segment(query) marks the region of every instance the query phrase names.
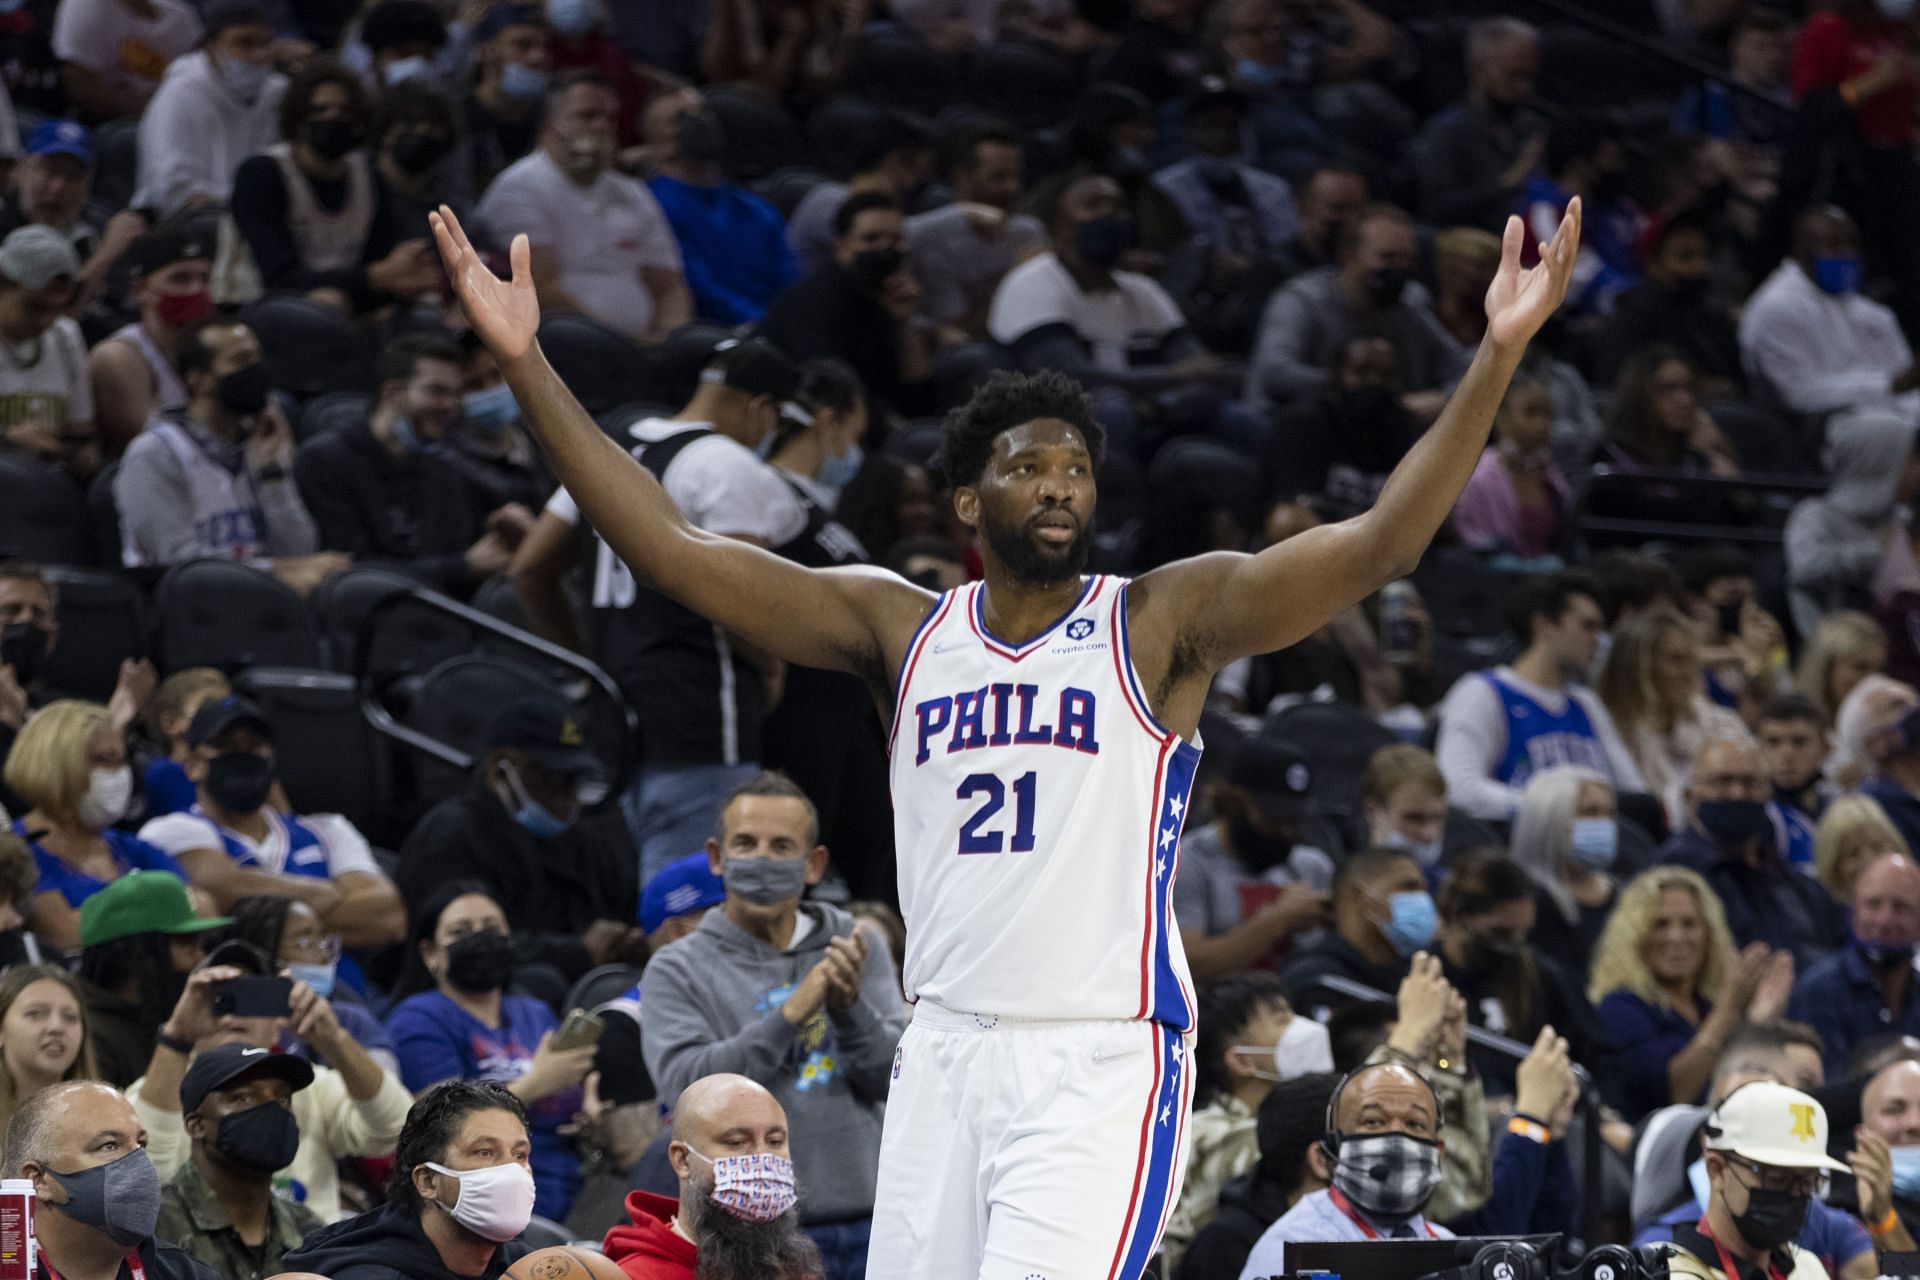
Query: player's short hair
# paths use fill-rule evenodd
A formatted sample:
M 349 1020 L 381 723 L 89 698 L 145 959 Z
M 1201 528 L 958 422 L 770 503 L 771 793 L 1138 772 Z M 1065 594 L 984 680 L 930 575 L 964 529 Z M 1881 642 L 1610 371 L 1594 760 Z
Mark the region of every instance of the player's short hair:
M 1242 1038 L 1246 1028 L 1263 1009 L 1288 1004 L 1279 976 L 1266 970 L 1229 975 L 1204 987 L 1199 993 L 1198 1031 L 1194 1054 L 1196 1091 L 1195 1106 L 1202 1106 L 1216 1096 L 1229 1090 L 1230 1082 L 1226 1069 L 1227 1051 L 1246 1042 Z
M 716 812 L 714 827 L 716 838 L 724 839 L 727 815 L 736 800 L 746 797 L 761 797 L 795 799 L 804 806 L 808 814 L 809 832 L 806 843 L 810 849 L 819 842 L 820 827 L 817 809 L 810 797 L 790 776 L 780 770 L 764 770 L 755 777 L 729 791 Z
M 1106 441 L 1105 432 L 1094 417 L 1091 399 L 1080 385 L 1053 370 L 1029 375 L 1002 370 L 993 372 L 965 404 L 949 413 L 933 466 L 948 488 L 977 485 L 992 455 L 994 440 L 1016 426 L 1042 419 L 1062 420 L 1080 433 L 1096 466 L 1102 461 Z
M 1590 577 L 1576 572 L 1557 572 L 1533 577 L 1524 581 L 1511 594 L 1509 610 L 1509 622 L 1516 639 L 1523 648 L 1533 643 L 1532 625 L 1535 617 L 1543 617 L 1556 624 L 1564 618 L 1575 597 L 1584 596 L 1600 604 L 1600 590 Z

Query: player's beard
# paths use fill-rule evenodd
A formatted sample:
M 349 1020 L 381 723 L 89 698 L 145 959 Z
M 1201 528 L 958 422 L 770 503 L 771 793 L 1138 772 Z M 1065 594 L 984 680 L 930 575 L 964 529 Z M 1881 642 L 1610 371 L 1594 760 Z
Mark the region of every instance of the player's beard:
M 700 1243 L 693 1280 L 814 1280 L 824 1274 L 822 1258 L 816 1245 L 799 1227 L 797 1211 L 791 1210 L 770 1222 L 756 1223 L 738 1217 L 713 1201 L 711 1183 L 693 1182 L 694 1199 L 689 1214 Z
M 983 532 L 990 549 L 1018 582 L 1033 586 L 1050 586 L 1081 576 L 1088 560 L 1092 536 L 1090 523 L 1078 521 L 1076 535 L 1071 542 L 1058 546 L 1041 542 L 1034 536 L 1038 514 L 1023 525 L 1005 524 L 988 514 L 983 524 Z

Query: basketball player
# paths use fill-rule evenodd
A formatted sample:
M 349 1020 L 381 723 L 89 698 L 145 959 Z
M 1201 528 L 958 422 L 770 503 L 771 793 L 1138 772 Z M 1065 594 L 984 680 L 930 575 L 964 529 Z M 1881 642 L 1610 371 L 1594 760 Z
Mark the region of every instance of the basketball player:
M 432 220 L 437 241 L 472 326 L 496 356 L 565 489 L 640 580 L 789 662 L 857 674 L 891 716 L 891 770 L 903 911 L 909 927 L 904 982 L 918 1009 L 893 1061 L 868 1275 L 877 1280 L 1136 1280 L 1154 1253 L 1185 1162 L 1194 999 L 1170 908 L 1178 842 L 1198 755 L 1197 724 L 1213 673 L 1236 658 L 1287 647 L 1415 565 L 1462 491 L 1486 444 L 1492 418 L 1527 343 L 1564 296 L 1577 250 L 1581 210 L 1576 199 L 1537 268 L 1521 270 L 1522 224 L 1509 220 L 1500 268 L 1487 294 L 1488 335 L 1448 406 L 1390 477 L 1371 511 L 1250 555 L 1218 553 L 1160 567 L 1135 581 L 1085 574 L 1102 437 L 1083 392 L 1060 376 L 997 376 L 949 419 L 942 457 L 958 517 L 980 534 L 986 579 L 936 597 L 882 570 L 805 568 L 689 525 L 653 478 L 597 427 L 545 361 L 535 341 L 539 318 L 525 235 L 512 243 L 510 282 L 492 275 L 446 209 Z

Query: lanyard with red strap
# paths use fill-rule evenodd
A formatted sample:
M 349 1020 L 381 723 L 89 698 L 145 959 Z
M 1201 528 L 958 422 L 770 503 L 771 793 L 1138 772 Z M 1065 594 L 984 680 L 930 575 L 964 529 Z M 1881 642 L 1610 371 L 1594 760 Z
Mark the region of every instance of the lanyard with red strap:
M 1707 1218 L 1703 1216 L 1696 1225 L 1695 1229 L 1704 1238 L 1715 1246 L 1725 1280 L 1740 1280 L 1735 1261 L 1725 1246 L 1714 1237 L 1710 1230 Z M 1770 1280 L 1788 1280 L 1774 1265 L 1770 1254 L 1766 1266 L 1766 1274 Z
M 124 1264 L 132 1280 L 146 1280 L 146 1275 L 137 1250 L 131 1250 L 125 1257 Z M 64 1280 L 42 1254 L 40 1262 L 41 1269 L 47 1280 Z
M 1337 1187 L 1328 1187 L 1328 1193 L 1331 1203 L 1369 1240 L 1381 1239 L 1378 1232 L 1353 1206 L 1347 1197 Z M 1432 1226 L 1423 1221 L 1422 1226 L 1429 1238 L 1436 1239 L 1440 1238 Z M 1738 1280 L 1730 1275 L 1729 1280 Z

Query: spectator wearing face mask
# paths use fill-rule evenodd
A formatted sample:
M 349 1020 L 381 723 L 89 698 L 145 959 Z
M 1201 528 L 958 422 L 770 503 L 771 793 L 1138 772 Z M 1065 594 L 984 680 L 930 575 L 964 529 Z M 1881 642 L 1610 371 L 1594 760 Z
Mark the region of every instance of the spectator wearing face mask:
M 437 86 L 435 59 L 449 42 L 446 22 L 440 9 L 426 0 L 379 0 L 360 16 L 357 42 L 366 50 L 371 85 L 381 96 L 405 84 L 416 83 L 428 87 Z
M 550 1043 L 559 1023 L 552 1009 L 540 1000 L 506 991 L 515 967 L 514 943 L 502 906 L 477 882 L 457 880 L 444 884 L 418 906 L 406 968 L 394 992 L 400 999 L 387 1022 L 406 1086 L 420 1096 L 448 1079 L 500 1084 L 529 1109 L 537 1208 L 545 1218 L 564 1219 L 581 1184 L 580 1158 L 562 1128 L 572 1129 L 583 1104 L 582 1084 L 594 1066 L 593 1044 L 558 1051 Z
M 1553 460 L 1550 447 L 1555 418 L 1550 390 L 1540 379 L 1521 374 L 1510 386 L 1495 417 L 1495 438 L 1483 454 L 1451 516 L 1454 529 L 1467 546 L 1495 558 L 1518 562 L 1535 562 L 1561 553 L 1572 496 L 1569 486 Z
M 1324 851 L 1298 841 L 1299 822 L 1307 815 L 1312 789 L 1312 768 L 1304 753 L 1288 742 L 1257 735 L 1234 747 L 1212 803 L 1218 819 L 1205 828 L 1189 830 L 1181 841 L 1181 874 L 1175 882 L 1174 910 L 1192 973 L 1203 982 L 1277 959 L 1297 936 L 1312 931 L 1327 922 L 1327 891 L 1334 882 L 1333 862 Z
M 653 174 L 647 185 L 673 229 L 697 320 L 729 327 L 759 321 L 774 297 L 795 281 L 797 271 L 780 212 L 758 194 L 727 181 L 722 165 L 727 141 L 720 119 L 704 106 L 698 90 L 686 89 L 654 99 L 642 120 Z
M 225 674 L 212 667 L 194 667 L 176 671 L 160 682 L 142 712 L 141 721 L 149 740 L 159 749 L 145 771 L 141 786 L 147 800 L 146 817 L 150 819 L 189 808 L 197 800 L 197 787 L 184 768 L 193 750 L 185 741 L 186 730 L 201 704 L 232 694 L 232 687 Z
M 1268 493 L 1278 498 L 1307 500 L 1330 520 L 1346 519 L 1372 508 L 1389 475 L 1419 438 L 1423 426 L 1404 406 L 1400 392 L 1401 362 L 1391 342 L 1382 336 L 1355 336 L 1340 350 L 1328 384 L 1277 414 L 1263 459 Z
M 1172 1274 L 1175 1280 L 1237 1280 L 1250 1252 L 1268 1225 L 1284 1215 L 1304 1195 L 1327 1187 L 1331 1169 L 1319 1147 L 1327 1104 L 1340 1077 L 1323 1071 L 1276 1084 L 1259 1107 L 1256 1122 L 1258 1160 L 1245 1175 L 1227 1182 L 1221 1189 L 1218 1212 L 1196 1234 Z
M 1617 295 L 1613 310 L 1596 335 L 1596 374 L 1603 383 L 1613 381 L 1632 352 L 1651 342 L 1677 346 L 1698 369 L 1710 394 L 1739 390 L 1745 383 L 1738 335 L 1730 312 L 1712 298 L 1712 244 L 1709 221 L 1697 211 L 1684 209 L 1656 219 L 1645 237 L 1646 277 Z
M 1868 1077 L 1860 1096 L 1863 1129 L 1858 1136 L 1862 1150 L 1871 1150 L 1876 1143 L 1884 1147 L 1890 1172 L 1891 1202 L 1888 1207 L 1899 1230 L 1912 1240 L 1920 1229 L 1920 1062 L 1901 1057 Z M 1879 1205 L 1861 1205 L 1862 1217 L 1877 1228 L 1889 1225 Z M 1875 1230 L 1876 1245 L 1894 1233 Z M 1888 1242 L 1884 1247 L 1891 1249 L 1907 1248 L 1909 1244 Z
M 1215 1215 L 1223 1186 L 1251 1169 L 1259 1156 L 1256 1118 L 1267 1096 L 1283 1081 L 1334 1068 L 1326 1027 L 1291 1010 L 1275 974 L 1256 973 L 1228 977 L 1201 989 L 1199 1025 L 1203 1030 L 1194 1050 L 1196 1089 L 1192 1119 L 1193 1145 L 1178 1200 L 1163 1237 L 1162 1252 L 1166 1269 L 1176 1268 L 1190 1243 Z
M 828 181 L 815 185 L 798 203 L 787 220 L 786 236 L 802 274 L 813 274 L 834 260 L 835 224 L 838 211 L 851 195 L 888 195 L 902 208 L 930 179 L 935 148 L 931 130 L 913 116 L 900 112 L 888 112 L 847 139 L 849 175 L 846 182 Z
M 41 874 L 29 923 L 44 945 L 66 951 L 79 942 L 81 904 L 111 882 L 135 870 L 152 870 L 186 878 L 178 862 L 159 848 L 115 828 L 128 811 L 132 795 L 132 779 L 121 734 L 115 731 L 107 707 L 75 700 L 62 700 L 42 708 L 23 727 L 4 766 L 7 784 L 29 807 L 12 825 L 16 835 L 35 833 L 30 843 Z
M 1509 854 L 1535 882 L 1536 922 L 1530 940 L 1535 951 L 1552 958 L 1571 979 L 1587 972 L 1592 951 L 1617 900 L 1615 881 L 1611 874 L 1618 857 L 1620 834 L 1613 789 L 1604 776 L 1591 769 L 1570 765 L 1552 767 L 1534 775 L 1525 789 L 1512 825 Z
M 354 984 L 365 986 L 366 980 L 353 956 L 342 953 L 339 935 L 330 932 L 314 910 L 294 899 L 273 894 L 240 898 L 228 909 L 233 923 L 211 937 L 213 947 L 235 938 L 249 944 L 289 978 L 305 983 L 318 997 L 329 1002 L 342 1029 L 391 1076 L 398 1080 L 399 1066 L 383 1023 L 363 1001 Z M 281 1051 L 297 1054 L 311 1062 L 321 1061 L 319 1051 L 287 1030 L 282 1032 L 277 1043 Z
M 159 229 L 136 240 L 128 251 L 132 272 L 130 291 L 139 316 L 93 347 L 89 358 L 95 406 L 95 427 L 108 454 L 121 453 L 154 417 L 180 413 L 188 407 L 189 393 L 176 364 L 181 334 L 194 322 L 212 313 L 210 285 L 214 244 L 203 235 Z
M 1908 855 L 1893 853 L 1875 857 L 1859 871 L 1847 901 L 1849 924 L 1846 945 L 1804 971 L 1795 983 L 1787 1015 L 1811 1026 L 1822 1036 L 1827 1072 L 1837 1078 L 1845 1074 L 1853 1052 L 1865 1043 L 1883 1036 L 1920 1034 L 1920 999 L 1915 998 L 1913 961 L 1916 944 L 1920 944 L 1920 869 Z
M 1333 927 L 1288 964 L 1282 975 L 1289 1002 L 1295 1010 L 1309 1011 L 1319 1021 L 1349 998 L 1317 986 L 1318 978 L 1331 974 L 1387 992 L 1397 989 L 1413 957 L 1432 943 L 1437 923 L 1435 906 L 1422 867 L 1412 854 L 1398 850 L 1374 849 L 1351 855 L 1335 874 L 1332 890 Z
M 630 850 L 605 820 L 582 820 L 583 810 L 606 794 L 606 766 L 586 746 L 579 714 L 557 699 L 543 696 L 521 698 L 501 709 L 486 733 L 483 754 L 467 792 L 439 803 L 413 827 L 401 852 L 401 895 L 409 902 L 422 902 L 436 886 L 458 878 L 480 882 L 507 911 L 521 958 L 553 965 L 571 982 L 602 963 L 640 963 L 646 952 L 634 924 L 636 892 Z
M 395 944 L 405 936 L 406 919 L 399 892 L 374 860 L 367 839 L 339 814 L 303 816 L 269 804 L 277 776 L 272 727 L 255 704 L 231 695 L 201 705 L 184 735 L 192 753 L 185 768 L 197 787 L 196 803 L 186 811 L 155 819 L 141 828 L 141 838 L 168 852 L 223 910 L 247 895 L 272 894 L 298 900 L 316 913 L 347 946 L 374 948 Z
M 540 4 L 502 2 L 491 5 L 473 29 L 473 43 L 478 52 L 479 73 L 461 107 L 463 152 L 460 161 L 466 191 L 482 192 L 500 172 L 529 153 L 538 142 L 543 102 L 549 82 L 551 32 Z
M 508 247 L 517 235 L 527 235 L 531 251 L 531 270 L 543 313 L 579 312 L 637 341 L 654 342 L 693 318 L 693 308 L 671 224 L 646 186 L 612 169 L 620 101 L 612 85 L 595 73 L 577 72 L 558 76 L 548 89 L 539 147 L 501 172 L 487 188 L 476 209 L 476 218 L 500 247 Z
M 253 0 L 213 0 L 203 9 L 204 35 L 199 50 L 173 59 L 139 122 L 138 181 L 132 205 L 163 219 L 190 207 L 224 203 L 232 192 L 235 174 L 244 160 L 270 147 L 279 137 L 278 117 L 288 80 L 272 66 L 273 27 L 266 6 Z
M 1432 882 L 1437 883 L 1443 854 L 1442 842 L 1447 818 L 1447 786 L 1432 753 L 1411 744 L 1396 744 L 1381 748 L 1370 757 L 1362 787 L 1362 812 L 1369 847 L 1397 849 L 1412 853 Z
M 162 1181 L 145 1149 L 145 1131 L 128 1100 L 108 1084 L 76 1081 L 53 1085 L 30 1099 L 8 1124 L 1 1170 L 7 1178 L 33 1182 L 35 1210 L 33 1229 L 41 1266 L 47 1274 L 166 1280 L 225 1280 L 221 1273 L 155 1236 L 162 1200 Z
M 857 1280 L 865 1267 L 884 1102 L 896 1044 L 906 1020 L 891 959 L 843 911 L 802 898 L 828 864 L 810 800 L 785 776 L 768 773 L 735 790 L 721 810 L 718 835 L 706 845 L 711 867 L 725 882 L 727 901 L 689 936 L 655 957 L 646 974 L 641 1018 L 647 1067 L 669 1109 L 698 1078 L 724 1071 L 747 1075 L 771 1090 L 784 1106 L 794 1129 L 799 1178 L 808 1193 L 801 1220 L 825 1256 L 827 1280 Z
M 444 277 L 421 226 L 404 226 L 394 205 L 377 181 L 368 146 L 373 139 L 374 107 L 356 74 L 329 58 L 310 61 L 288 87 L 279 113 L 280 139 L 240 165 L 234 176 L 230 204 L 233 220 L 251 252 L 262 282 L 268 290 L 300 292 L 316 301 L 358 314 L 436 290 Z
M 273 1176 L 292 1162 L 301 1138 L 292 1098 L 313 1083 L 314 1071 L 304 1060 L 253 1046 L 226 1044 L 197 1056 L 180 1083 L 180 1100 L 192 1154 L 164 1186 L 157 1232 L 230 1280 L 255 1280 L 280 1272 L 283 1257 L 323 1224 L 312 1210 L 276 1191 Z
M 386 1204 L 314 1233 L 282 1262 L 289 1272 L 317 1273 L 340 1280 L 495 1280 L 530 1248 L 520 1238 L 532 1216 L 535 1194 L 530 1164 L 532 1143 L 525 1109 L 519 1097 L 496 1083 L 454 1080 L 427 1090 L 407 1113 L 399 1138 Z
M 456 146 L 456 125 L 452 106 L 443 94 L 418 78 L 389 88 L 381 99 L 379 133 L 374 149 L 374 169 L 391 217 L 402 230 L 426 226 L 428 214 L 444 205 L 453 208 L 457 216 L 466 215 L 472 199 L 459 183 L 460 177 L 450 159 Z
M 492 510 L 516 502 L 538 511 L 555 488 L 536 447 L 520 419 L 520 409 L 492 353 L 470 333 L 462 339 L 462 411 L 446 439 L 450 446 L 440 454 L 458 470 L 485 510 Z
M 673 1135 L 667 1153 L 680 1189 L 677 1200 L 636 1190 L 624 1203 L 629 1222 L 614 1226 L 605 1237 L 604 1250 L 632 1280 L 692 1280 L 696 1273 L 721 1280 L 821 1275 L 820 1250 L 799 1227 L 787 1117 L 777 1098 L 764 1086 L 738 1074 L 718 1073 L 694 1081 L 681 1094 L 673 1112 Z

